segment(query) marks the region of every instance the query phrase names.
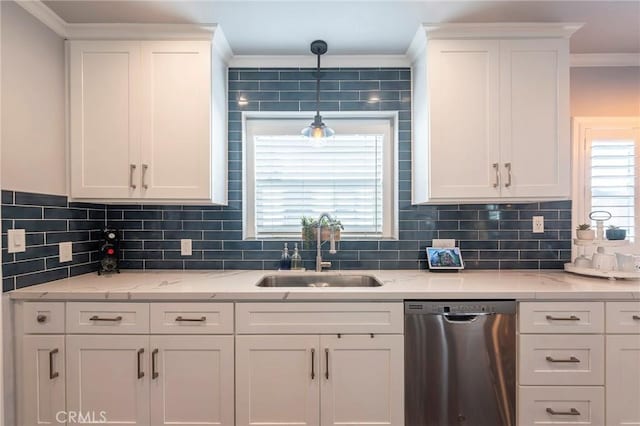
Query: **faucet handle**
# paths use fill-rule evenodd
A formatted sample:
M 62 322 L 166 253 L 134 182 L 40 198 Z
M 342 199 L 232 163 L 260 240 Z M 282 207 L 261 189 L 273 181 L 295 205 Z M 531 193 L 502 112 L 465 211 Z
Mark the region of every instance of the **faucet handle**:
M 330 261 L 324 261 L 320 262 L 320 268 L 331 268 L 332 264 Z

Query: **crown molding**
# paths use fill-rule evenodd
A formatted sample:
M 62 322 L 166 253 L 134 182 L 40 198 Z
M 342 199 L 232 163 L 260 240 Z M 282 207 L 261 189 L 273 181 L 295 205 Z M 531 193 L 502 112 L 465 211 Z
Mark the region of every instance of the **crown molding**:
M 425 33 L 427 38 L 431 39 L 448 38 L 494 38 L 498 37 L 521 38 L 546 38 L 557 37 L 568 38 L 583 26 L 583 23 L 572 23 L 562 22 L 556 23 L 542 22 L 510 22 L 508 23 L 451 23 L 435 24 L 425 23 L 420 26 Z
M 570 61 L 571 67 L 640 67 L 640 54 L 636 53 L 599 53 L 597 54 L 571 54 Z
M 67 36 L 67 26 L 68 24 L 40 0 L 16 0 L 16 3 L 36 18 L 61 37 L 66 38 Z
M 66 24 L 67 34 L 66 38 L 70 40 L 128 40 L 212 40 L 217 29 L 217 24 L 198 25 L 186 24 L 151 24 L 91 23 L 89 24 L 83 23 L 81 24 Z

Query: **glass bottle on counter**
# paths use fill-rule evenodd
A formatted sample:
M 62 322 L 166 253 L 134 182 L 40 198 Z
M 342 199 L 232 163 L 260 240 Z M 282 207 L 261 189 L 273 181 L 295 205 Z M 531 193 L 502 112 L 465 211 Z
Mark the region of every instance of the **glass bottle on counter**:
M 294 242 L 294 251 L 292 256 L 291 257 L 291 270 L 301 270 L 303 269 L 302 265 L 302 261 L 301 257 L 299 253 L 298 244 Z
M 288 243 L 284 243 L 284 247 L 282 253 L 282 255 L 280 261 L 279 270 L 290 270 L 291 268 L 291 258 L 288 251 Z

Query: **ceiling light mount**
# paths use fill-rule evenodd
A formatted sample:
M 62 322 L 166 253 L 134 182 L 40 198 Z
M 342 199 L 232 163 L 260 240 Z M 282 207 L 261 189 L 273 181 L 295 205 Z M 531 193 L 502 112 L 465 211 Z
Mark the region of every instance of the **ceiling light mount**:
M 302 135 L 308 137 L 315 139 L 319 139 L 334 136 L 334 131 L 323 123 L 320 113 L 320 76 L 321 78 L 320 70 L 321 56 L 327 52 L 328 48 L 327 43 L 322 40 L 316 40 L 311 43 L 310 48 L 311 53 L 317 56 L 316 88 L 316 114 L 312 123 L 301 131 Z

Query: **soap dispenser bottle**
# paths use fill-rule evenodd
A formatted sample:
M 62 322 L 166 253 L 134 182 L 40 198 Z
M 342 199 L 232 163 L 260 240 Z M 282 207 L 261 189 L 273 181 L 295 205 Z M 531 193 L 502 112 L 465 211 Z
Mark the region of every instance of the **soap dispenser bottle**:
M 288 243 L 284 243 L 284 247 L 282 253 L 282 257 L 281 255 L 279 270 L 290 270 L 291 268 L 291 258 L 288 251 Z
M 300 256 L 297 243 L 294 243 L 294 250 L 293 254 L 291 258 L 291 269 L 294 270 L 301 270 L 303 269 L 301 256 Z

